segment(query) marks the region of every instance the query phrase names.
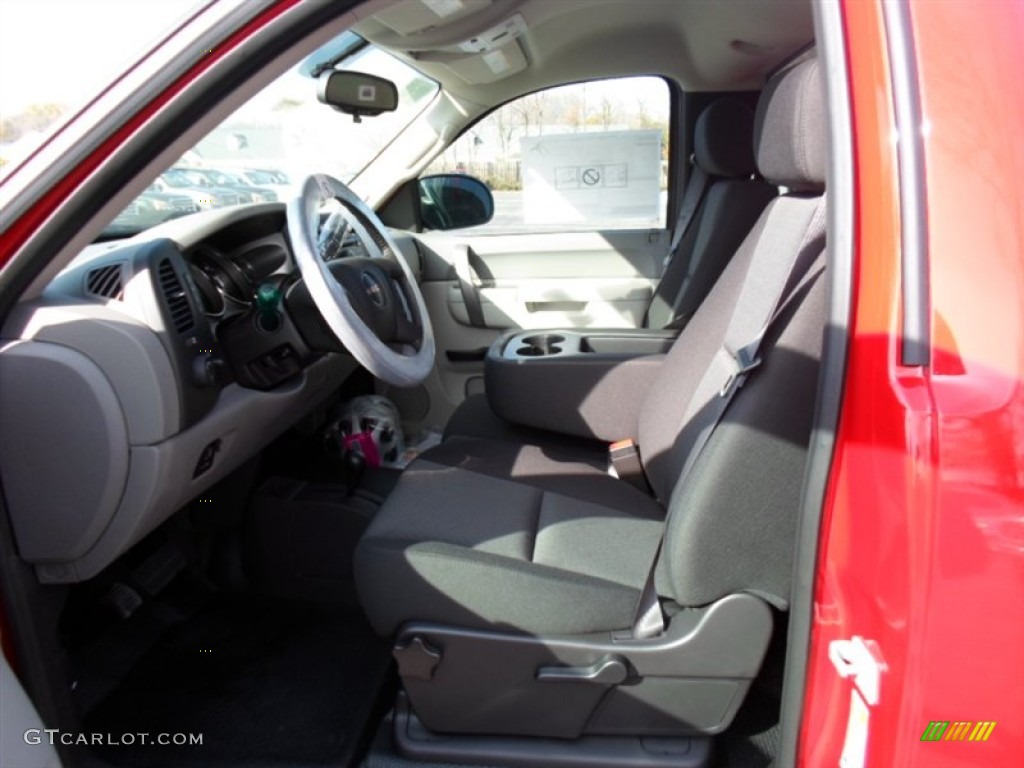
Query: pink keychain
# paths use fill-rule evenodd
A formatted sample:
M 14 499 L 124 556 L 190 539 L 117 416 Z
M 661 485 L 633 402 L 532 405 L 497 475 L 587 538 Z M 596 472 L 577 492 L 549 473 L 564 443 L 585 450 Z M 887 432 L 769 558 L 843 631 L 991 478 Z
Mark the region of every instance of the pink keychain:
M 342 442 L 343 454 L 357 447 L 362 454 L 368 467 L 372 468 L 376 468 L 380 466 L 380 458 L 377 447 L 371 432 L 365 431 L 348 435 L 342 436 Z

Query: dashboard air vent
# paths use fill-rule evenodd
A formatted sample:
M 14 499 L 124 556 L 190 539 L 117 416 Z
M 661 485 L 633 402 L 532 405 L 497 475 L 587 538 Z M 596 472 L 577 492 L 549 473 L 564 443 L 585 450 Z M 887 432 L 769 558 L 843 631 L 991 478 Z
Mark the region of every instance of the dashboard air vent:
M 195 322 L 191 306 L 184 288 L 169 259 L 163 259 L 158 266 L 158 279 L 160 289 L 165 299 L 171 322 L 175 330 L 180 334 L 186 333 L 194 328 Z
M 122 264 L 118 263 L 93 269 L 88 272 L 86 278 L 86 293 L 97 298 L 120 301 L 123 297 Z

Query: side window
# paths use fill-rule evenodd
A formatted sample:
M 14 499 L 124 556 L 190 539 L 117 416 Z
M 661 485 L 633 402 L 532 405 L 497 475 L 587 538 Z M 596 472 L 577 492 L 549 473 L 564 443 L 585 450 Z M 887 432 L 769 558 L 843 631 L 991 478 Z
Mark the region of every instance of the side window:
M 666 220 L 670 95 L 666 81 L 655 77 L 632 77 L 562 86 L 524 96 L 497 109 L 461 135 L 424 173 L 465 173 L 485 181 L 494 193 L 495 213 L 491 221 L 468 231 L 483 234 L 664 228 Z

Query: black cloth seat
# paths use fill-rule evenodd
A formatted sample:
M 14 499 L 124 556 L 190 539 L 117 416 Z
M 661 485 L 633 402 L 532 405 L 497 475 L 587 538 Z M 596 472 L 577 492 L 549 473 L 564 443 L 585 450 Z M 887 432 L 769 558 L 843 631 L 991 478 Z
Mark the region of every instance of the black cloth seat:
M 356 575 L 373 625 L 381 634 L 390 634 L 405 621 L 415 617 L 456 626 L 508 628 L 528 632 L 584 632 L 629 624 L 663 528 L 660 506 L 640 493 L 632 499 L 617 495 L 612 504 L 595 502 L 601 475 L 566 475 L 558 480 L 573 495 L 546 490 L 544 480 L 526 475 L 513 480 L 438 462 L 427 455 L 408 469 L 357 549 Z M 486 462 L 488 453 L 504 444 L 474 441 L 475 460 Z M 629 486 L 605 475 L 606 485 Z
M 665 532 L 658 568 L 658 594 L 682 606 L 702 606 L 735 592 L 750 591 L 783 609 L 788 599 L 795 523 L 812 420 L 825 313 L 823 280 L 825 135 L 822 92 L 816 61 L 801 62 L 767 85 L 758 108 L 755 144 L 762 175 L 791 191 L 771 201 L 671 349 L 644 401 L 636 432 L 657 501 L 604 472 L 600 451 L 586 443 L 548 444 L 518 443 L 510 431 L 474 438 L 454 436 L 413 463 L 368 528 L 356 551 L 355 576 L 363 606 L 377 631 L 386 635 L 413 620 L 484 629 L 504 629 L 543 635 L 618 630 L 630 627 L 648 570 Z M 753 301 L 764 266 L 780 253 L 818 256 L 815 266 L 786 293 L 787 299 L 765 338 L 762 365 L 735 398 L 683 483 L 678 482 L 722 382 L 710 380 L 733 318 Z
M 603 442 L 515 424 L 503 419 L 493 411 L 486 394 L 468 396 L 458 407 L 445 428 L 445 442 L 460 437 L 485 439 L 489 441 L 508 442 L 518 445 L 530 445 L 547 448 L 563 456 L 570 456 L 604 471 L 608 462 L 608 445 Z
M 525 483 L 545 491 L 573 497 L 581 500 L 627 510 L 643 517 L 661 519 L 665 510 L 649 495 L 609 474 L 606 468 L 607 457 L 562 450 L 553 446 L 454 436 L 430 451 L 425 457 L 435 463 L 493 477 Z
M 676 328 L 684 326 L 700 306 L 732 257 L 767 205 L 779 192 L 776 186 L 758 178 L 753 142 L 756 114 L 747 104 L 735 97 L 725 97 L 716 100 L 704 108 L 694 126 L 694 149 L 691 174 L 683 197 L 685 201 L 690 186 L 703 187 L 703 193 L 690 221 L 669 260 L 646 313 L 643 326 L 653 328 Z

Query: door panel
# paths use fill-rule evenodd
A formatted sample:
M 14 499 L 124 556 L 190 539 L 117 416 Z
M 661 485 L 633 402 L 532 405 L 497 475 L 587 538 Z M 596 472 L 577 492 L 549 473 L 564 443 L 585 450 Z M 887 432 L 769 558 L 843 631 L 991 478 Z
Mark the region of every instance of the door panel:
M 446 281 L 449 285 L 444 301 L 446 310 L 463 326 L 473 326 L 466 304 L 463 286 L 458 278 L 458 260 L 469 258 L 469 281 L 479 297 L 484 319 L 483 326 L 495 329 L 565 327 L 639 327 L 658 280 L 667 237 L 664 231 L 633 231 L 510 235 L 473 237 L 471 233 L 425 234 L 420 237 L 428 252 L 429 267 L 425 271 L 425 281 Z M 442 307 L 431 307 L 432 318 Z
M 54 747 L 50 741 L 51 735 L 45 732 L 46 727 L 42 722 L 35 708 L 8 662 L 6 657 L 0 650 L 0 766 L 22 766 L 26 768 L 60 768 L 61 762 Z
M 654 291 L 652 281 L 646 278 L 609 279 L 605 278 L 551 278 L 547 279 L 502 280 L 488 281 L 478 287 L 485 327 L 494 329 L 572 327 L 639 327 Z M 461 285 L 455 282 L 450 284 L 447 298 L 448 310 L 461 325 L 472 325 Z

